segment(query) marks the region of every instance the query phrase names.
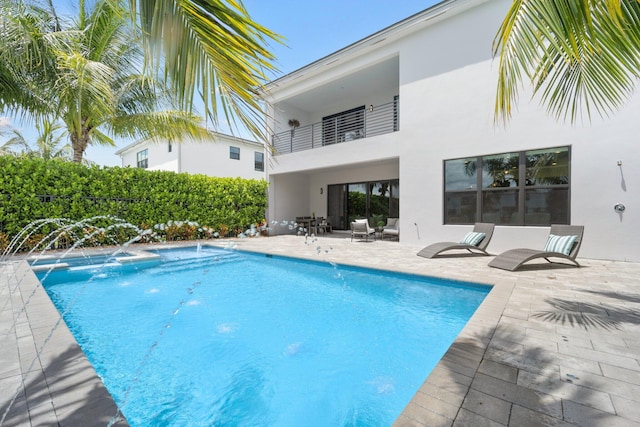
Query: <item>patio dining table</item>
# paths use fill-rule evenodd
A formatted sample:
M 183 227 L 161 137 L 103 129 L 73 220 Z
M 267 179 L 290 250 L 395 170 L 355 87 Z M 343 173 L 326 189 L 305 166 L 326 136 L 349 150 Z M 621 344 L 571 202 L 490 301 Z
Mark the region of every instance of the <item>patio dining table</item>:
M 306 232 L 307 233 L 311 234 L 311 230 L 315 227 L 316 219 L 311 217 L 298 217 L 296 218 L 296 222 L 298 225 L 298 229 L 303 228 Z

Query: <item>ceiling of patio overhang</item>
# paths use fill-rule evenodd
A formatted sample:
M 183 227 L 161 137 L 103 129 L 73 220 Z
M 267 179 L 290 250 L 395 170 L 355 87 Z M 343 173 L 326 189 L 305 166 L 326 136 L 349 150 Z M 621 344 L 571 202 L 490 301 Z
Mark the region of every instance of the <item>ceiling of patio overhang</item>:
M 393 57 L 372 66 L 342 77 L 317 87 L 281 101 L 308 112 L 323 110 L 333 105 L 341 105 L 345 98 L 361 99 L 372 92 L 397 92 L 399 88 L 399 64 L 398 57 Z
M 385 159 L 360 163 L 355 163 L 326 167 L 322 167 L 297 171 L 293 171 L 278 173 L 270 173 L 270 175 L 281 175 L 296 174 L 309 176 L 326 173 L 337 172 L 374 167 L 387 166 L 397 166 L 399 162 L 399 158 L 392 158 L 390 159 Z

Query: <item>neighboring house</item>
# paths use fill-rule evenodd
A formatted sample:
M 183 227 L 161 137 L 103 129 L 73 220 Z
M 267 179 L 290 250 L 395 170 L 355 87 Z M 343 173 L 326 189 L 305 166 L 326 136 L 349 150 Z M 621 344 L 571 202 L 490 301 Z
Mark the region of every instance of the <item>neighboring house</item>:
M 269 163 L 269 220 L 287 220 L 312 213 L 330 218 L 334 229 L 347 229 L 354 218 L 368 217 L 375 223 L 387 217 L 400 217 L 400 243 L 420 247 L 436 241 L 460 239 L 477 220 L 498 224 L 488 251 L 495 253 L 514 247 L 543 248 L 552 223 L 586 225 L 580 257 L 640 261 L 640 144 L 638 138 L 639 97 L 635 95 L 621 111 L 607 119 L 596 118 L 574 126 L 559 123 L 525 93 L 521 95 L 517 110 L 506 129 L 493 122 L 498 60 L 492 59 L 492 42 L 512 0 L 448 0 L 410 17 L 270 83 L 265 87 L 274 155 Z M 618 202 L 627 206 L 623 214 L 613 209 Z
M 266 179 L 265 164 L 265 151 L 263 145 L 257 142 L 223 134 L 215 133 L 212 142 L 161 142 L 139 141 L 120 149 L 115 153 L 121 157 L 123 167 L 137 167 L 152 170 L 162 170 L 220 177 L 239 177 L 251 179 Z

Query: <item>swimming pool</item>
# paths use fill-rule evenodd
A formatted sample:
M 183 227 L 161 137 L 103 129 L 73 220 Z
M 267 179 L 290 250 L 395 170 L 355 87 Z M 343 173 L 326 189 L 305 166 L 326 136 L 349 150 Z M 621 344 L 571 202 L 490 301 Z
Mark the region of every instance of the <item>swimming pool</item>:
M 393 273 L 204 247 L 199 252 L 196 248 L 154 251 L 164 260 L 161 264 L 128 264 L 119 268 L 83 270 L 82 280 L 76 280 L 74 270 L 52 272 L 43 283 L 59 311 L 66 312 L 64 319 L 132 426 L 153 425 L 389 425 L 397 417 L 489 291 L 490 287 Z M 92 270 L 90 280 L 83 275 Z

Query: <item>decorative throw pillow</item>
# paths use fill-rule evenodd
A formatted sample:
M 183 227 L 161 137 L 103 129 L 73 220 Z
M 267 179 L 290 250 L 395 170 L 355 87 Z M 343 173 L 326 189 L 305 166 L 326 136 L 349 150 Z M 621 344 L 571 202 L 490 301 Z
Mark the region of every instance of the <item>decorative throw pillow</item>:
M 568 235 L 562 236 L 554 235 L 550 235 L 544 249 L 547 252 L 552 252 L 561 253 L 568 256 L 572 248 L 577 237 L 576 235 Z
M 473 246 L 477 246 L 485 237 L 485 233 L 479 232 L 470 232 L 459 242 L 462 244 L 467 244 Z

